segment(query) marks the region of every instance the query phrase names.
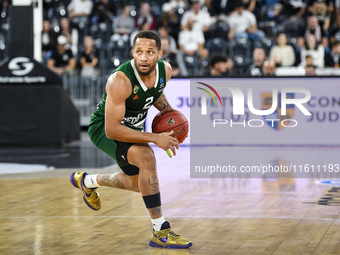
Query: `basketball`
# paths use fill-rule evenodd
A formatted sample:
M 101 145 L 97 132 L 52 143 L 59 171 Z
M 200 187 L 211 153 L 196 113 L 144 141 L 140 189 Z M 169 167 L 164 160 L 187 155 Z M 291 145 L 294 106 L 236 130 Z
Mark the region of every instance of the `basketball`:
M 189 127 L 188 121 L 187 119 L 180 111 L 172 109 L 168 109 L 162 111 L 157 114 L 153 120 L 152 125 L 152 131 L 153 133 L 157 133 L 168 132 L 173 130 L 174 132 L 172 136 L 174 137 L 181 143 L 183 142 L 188 133 Z

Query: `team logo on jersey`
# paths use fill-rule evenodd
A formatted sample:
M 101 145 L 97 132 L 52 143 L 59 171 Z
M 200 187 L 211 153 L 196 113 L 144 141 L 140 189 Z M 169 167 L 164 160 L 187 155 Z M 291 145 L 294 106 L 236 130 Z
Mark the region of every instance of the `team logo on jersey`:
M 169 126 L 174 125 L 175 121 L 173 118 L 168 118 L 167 121 L 167 123 Z
M 138 95 L 134 95 L 136 96 L 132 99 L 134 100 L 138 99 Z
M 160 79 L 160 88 L 163 88 L 164 86 L 164 79 L 162 76 Z
M 137 84 L 134 88 L 133 92 L 134 92 L 135 95 L 138 91 L 139 89 L 139 86 Z M 137 98 L 138 98 L 138 97 L 137 96 Z M 135 99 L 135 98 L 134 97 L 134 99 Z

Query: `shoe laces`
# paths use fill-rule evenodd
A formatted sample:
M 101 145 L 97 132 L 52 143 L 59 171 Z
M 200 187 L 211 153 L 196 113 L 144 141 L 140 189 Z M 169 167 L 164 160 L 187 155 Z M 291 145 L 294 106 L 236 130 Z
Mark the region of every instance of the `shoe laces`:
M 95 191 L 93 191 L 94 197 L 97 198 L 98 198 L 98 193 Z
M 170 230 L 168 234 L 171 236 L 175 237 L 176 238 L 180 236 L 180 235 L 171 230 Z

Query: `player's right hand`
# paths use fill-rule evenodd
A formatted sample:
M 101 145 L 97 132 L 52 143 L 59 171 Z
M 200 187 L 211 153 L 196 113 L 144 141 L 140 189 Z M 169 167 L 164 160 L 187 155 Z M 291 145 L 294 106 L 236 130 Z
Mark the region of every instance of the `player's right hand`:
M 173 133 L 173 131 L 169 131 L 171 132 L 165 132 L 157 134 L 158 137 L 156 139 L 155 144 L 162 149 L 166 151 L 169 149 L 170 149 L 175 157 L 176 154 L 176 150 L 175 148 L 179 149 L 179 143 L 177 139 L 171 136 Z

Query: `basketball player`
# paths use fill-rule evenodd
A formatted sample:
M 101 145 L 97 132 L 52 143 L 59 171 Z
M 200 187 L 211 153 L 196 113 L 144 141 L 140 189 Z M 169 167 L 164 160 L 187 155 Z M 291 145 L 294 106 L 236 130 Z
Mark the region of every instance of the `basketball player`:
M 159 111 L 171 108 L 163 92 L 166 82 L 171 78 L 171 66 L 161 59 L 162 54 L 160 37 L 152 31 L 146 30 L 138 33 L 134 38 L 132 51 L 133 59 L 123 64 L 115 70 L 107 80 L 105 92 L 97 109 L 92 115 L 88 131 L 92 142 L 100 149 L 115 159 L 122 172 L 111 174 L 88 175 L 84 172 L 76 172 L 71 175 L 71 183 L 77 188 L 82 190 L 85 203 L 93 210 L 99 210 L 101 206 L 100 197 L 96 189 L 101 186 L 105 186 L 133 191 L 141 193 L 152 222 L 153 229 L 149 245 L 154 247 L 175 248 L 187 248 L 192 246 L 192 242 L 172 231 L 169 222 L 165 221 L 161 211 L 161 200 L 157 175 L 155 157 L 153 150 L 148 144 L 150 141 L 166 151 L 170 149 L 175 156 L 178 148 L 178 140 L 170 136 L 173 131 L 156 134 L 144 132 L 144 124 L 148 110 L 153 104 Z

